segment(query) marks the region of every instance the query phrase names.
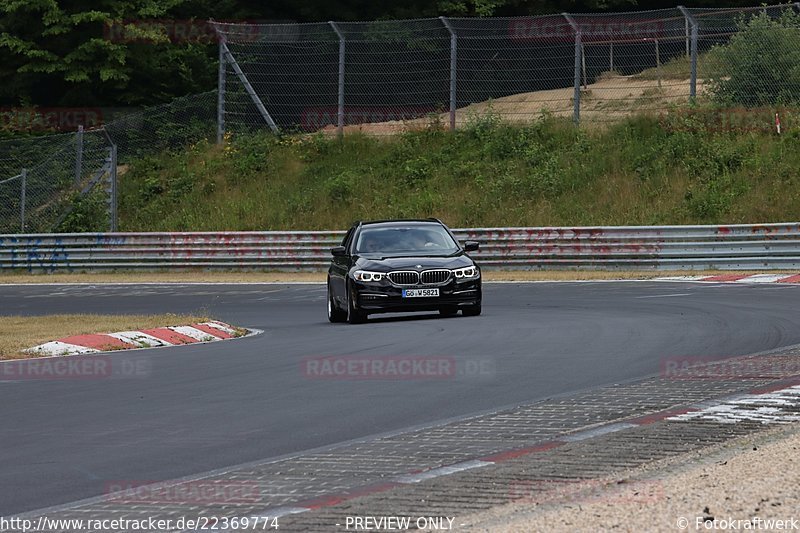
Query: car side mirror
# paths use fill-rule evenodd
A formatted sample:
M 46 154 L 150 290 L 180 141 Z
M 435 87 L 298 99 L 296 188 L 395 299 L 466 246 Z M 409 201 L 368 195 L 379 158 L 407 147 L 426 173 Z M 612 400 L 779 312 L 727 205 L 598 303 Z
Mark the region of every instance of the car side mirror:
M 330 251 L 333 257 L 342 257 L 347 255 L 346 248 L 343 246 L 335 246 L 337 247 L 333 247 Z
M 477 251 L 479 250 L 480 243 L 476 241 L 465 241 L 464 244 L 464 249 L 466 252 Z

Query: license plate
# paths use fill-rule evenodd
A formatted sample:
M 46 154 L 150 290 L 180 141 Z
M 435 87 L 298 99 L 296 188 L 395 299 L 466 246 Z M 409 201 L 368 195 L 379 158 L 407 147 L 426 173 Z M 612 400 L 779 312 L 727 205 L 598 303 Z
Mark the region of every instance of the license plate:
M 427 288 L 425 289 L 404 289 L 402 292 L 402 296 L 405 298 L 422 297 L 439 297 L 439 288 Z

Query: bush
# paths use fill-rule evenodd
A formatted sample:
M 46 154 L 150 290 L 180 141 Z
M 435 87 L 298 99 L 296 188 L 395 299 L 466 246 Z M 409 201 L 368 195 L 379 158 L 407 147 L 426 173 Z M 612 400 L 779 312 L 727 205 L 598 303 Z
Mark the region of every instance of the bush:
M 725 45 L 715 47 L 710 54 L 716 67 L 711 82 L 711 93 L 715 102 L 724 105 L 743 105 L 749 107 L 772 104 L 800 103 L 800 16 L 787 9 L 779 18 L 771 18 L 765 12 L 739 23 L 740 31 Z

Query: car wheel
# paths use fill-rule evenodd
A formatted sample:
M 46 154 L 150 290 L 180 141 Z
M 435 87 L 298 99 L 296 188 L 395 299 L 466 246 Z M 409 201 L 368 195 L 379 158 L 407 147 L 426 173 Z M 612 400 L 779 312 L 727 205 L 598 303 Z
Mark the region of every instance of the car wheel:
M 330 322 L 335 323 L 343 322 L 346 320 L 347 316 L 346 312 L 342 311 L 336 306 L 331 289 L 330 284 L 328 282 L 327 291 L 327 302 L 328 318 Z
M 481 305 L 480 303 L 467 307 L 463 308 L 463 315 L 466 316 L 477 316 L 481 314 Z
M 367 314 L 354 308 L 354 300 L 351 288 L 348 283 L 347 290 L 347 312 L 346 319 L 348 323 L 353 324 L 359 324 L 365 322 L 367 318 Z
M 458 311 L 458 307 L 444 307 L 439 309 L 440 315 L 444 317 L 450 317 L 456 315 Z

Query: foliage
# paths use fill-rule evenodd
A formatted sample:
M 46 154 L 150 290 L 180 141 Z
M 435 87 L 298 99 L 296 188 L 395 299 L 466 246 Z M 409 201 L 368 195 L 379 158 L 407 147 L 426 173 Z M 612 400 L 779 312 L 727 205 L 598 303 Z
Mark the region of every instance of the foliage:
M 469 125 L 453 133 L 434 127 L 386 139 L 350 133 L 340 140 L 323 134 L 276 137 L 265 133 L 231 138 L 223 147 L 202 142 L 185 153 L 168 153 L 132 164 L 121 183 L 121 228 L 130 231 L 323 229 L 343 228 L 355 219 L 438 216 L 454 226 L 526 226 L 764 222 L 794 219 L 800 196 L 800 184 L 794 170 L 800 163 L 800 152 L 795 150 L 797 117 L 787 117 L 788 134 L 778 137 L 768 128 L 738 131 L 721 128 L 708 113 L 666 117 L 635 116 L 606 130 L 576 130 L 570 121 L 545 114 L 529 125 L 510 125 L 490 114 L 475 117 Z
M 712 81 L 711 92 L 715 101 L 725 105 L 757 106 L 780 103 L 785 104 L 800 102 L 800 16 L 787 8 L 779 18 L 771 18 L 765 12 L 739 22 L 740 30 L 727 44 L 715 47 L 710 54 L 716 64 L 716 72 Z

